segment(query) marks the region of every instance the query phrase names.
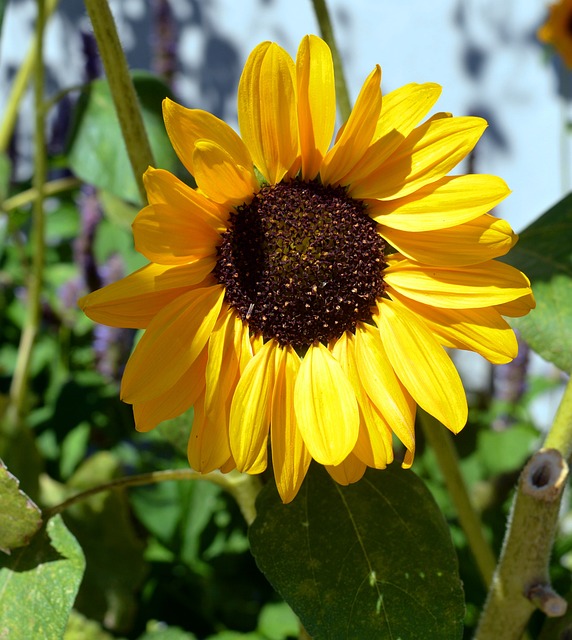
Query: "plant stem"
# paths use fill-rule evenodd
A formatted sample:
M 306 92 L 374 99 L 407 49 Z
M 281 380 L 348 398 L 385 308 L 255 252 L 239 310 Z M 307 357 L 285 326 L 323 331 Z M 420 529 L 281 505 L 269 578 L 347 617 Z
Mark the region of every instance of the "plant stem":
M 568 383 L 543 449 L 536 453 L 525 467 L 520 478 L 509 518 L 501 555 L 477 630 L 476 640 L 487 640 L 494 637 L 510 640 L 519 638 L 534 610 L 539 607 L 548 616 L 563 615 L 566 608 L 566 602 L 551 590 L 548 572 L 548 566 L 557 525 L 562 494 L 568 474 L 568 466 L 566 460 L 572 452 L 572 378 Z
M 38 196 L 37 188 L 33 187 L 8 198 L 0 203 L 0 211 L 7 213 L 15 209 L 26 205 L 36 200 Z M 73 177 L 65 177 L 44 183 L 43 193 L 44 197 L 48 197 L 80 187 L 83 181 Z
M 4 110 L 3 120 L 0 124 L 0 153 L 6 152 L 13 132 L 16 121 L 21 100 L 28 85 L 29 79 L 38 59 L 38 52 L 42 47 L 40 40 L 43 36 L 37 27 L 32 43 L 28 52 L 13 81 L 11 92 Z M 56 8 L 58 0 L 47 0 L 45 5 L 44 24 Z
M 451 435 L 443 425 L 432 416 L 419 408 L 419 418 L 425 436 L 435 455 L 449 493 L 454 503 L 459 521 L 462 527 L 484 583 L 488 587 L 492 578 L 496 563 L 496 559 L 487 541 L 484 536 L 480 519 L 471 501 L 466 484 L 460 470 L 459 459 Z
M 331 21 L 326 3 L 326 0 L 312 0 L 313 5 L 320 29 L 322 37 L 330 48 L 332 54 L 335 76 L 336 93 L 338 105 L 343 122 L 347 121 L 351 112 L 351 103 L 341 59 L 334 35 Z
M 534 455 L 525 467 L 520 477 L 508 524 L 500 560 L 494 575 L 487 599 L 475 636 L 475 640 L 489 640 L 494 637 L 505 640 L 519 640 L 524 632 L 529 619 L 535 609 L 540 608 L 547 616 L 562 616 L 566 610 L 566 601 L 551 589 L 548 568 L 550 555 L 557 525 L 561 499 L 568 475 L 568 464 L 556 449 L 543 449 Z
M 568 382 L 562 399 L 559 406 L 552 426 L 547 436 L 544 447 L 557 449 L 565 459 L 568 459 L 572 453 L 572 376 Z
M 213 482 L 229 492 L 235 498 L 248 525 L 252 523 L 256 517 L 255 500 L 261 488 L 261 484 L 257 477 L 235 472 L 224 474 L 217 472 L 202 474 L 191 469 L 185 468 L 152 472 L 119 478 L 84 491 L 73 496 L 61 503 L 44 511 L 44 516 L 46 520 L 76 504 L 85 500 L 99 493 L 123 488 L 147 485 L 166 481 L 197 480 L 205 480 Z
M 43 44 L 46 19 L 46 9 L 45 0 L 37 0 L 38 12 L 36 31 L 36 40 L 34 65 L 35 137 L 35 149 L 33 187 L 36 193 L 32 214 L 32 263 L 28 281 L 26 315 L 19 345 L 15 369 L 10 388 L 5 427 L 7 435 L 14 434 L 20 427 L 25 412 L 30 364 L 33 346 L 39 329 L 45 253 L 44 222 L 44 187 L 47 171 L 44 99 L 44 83 Z
M 149 165 L 155 165 L 152 152 L 144 125 L 138 100 L 130 74 L 125 56 L 120 43 L 115 24 L 107 0 L 85 0 L 85 5 L 90 18 L 112 95 L 126 147 L 142 203 L 147 203 L 146 191 L 143 182 L 143 175 Z

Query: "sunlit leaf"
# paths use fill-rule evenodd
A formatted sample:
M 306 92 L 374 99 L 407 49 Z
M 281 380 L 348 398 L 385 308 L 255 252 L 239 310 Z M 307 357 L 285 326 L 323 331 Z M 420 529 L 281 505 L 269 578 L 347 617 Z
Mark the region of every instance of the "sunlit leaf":
M 33 501 L 23 492 L 19 488 L 19 480 L 11 474 L 0 459 L 0 495 L 1 515 L 0 538 L 0 550 L 6 552 L 13 549 L 27 545 L 32 537 L 39 529 L 42 523 L 41 511 Z
M 402 638 L 423 638 L 427 640 L 452 640 L 461 637 L 464 605 L 456 558 L 447 526 L 433 499 L 421 481 L 411 472 L 393 467 L 383 471 L 369 470 L 361 481 L 346 487 L 337 485 L 320 466 L 314 465 L 293 503 L 283 505 L 273 484 L 266 485 L 257 502 L 258 515 L 250 530 L 251 548 L 260 569 L 297 614 L 314 640 L 345 638 L 374 638 L 378 640 Z
M 147 625 L 147 631 L 136 640 L 196 640 L 196 636 L 178 627 L 172 626 L 168 626 L 163 623 L 152 621 Z
M 84 555 L 77 541 L 58 515 L 49 520 L 45 529 L 36 535 L 28 546 L 15 552 L 9 557 L 0 557 L 0 637 L 12 640 L 29 640 L 38 638 L 61 638 L 63 633 L 82 578 L 85 566 Z
M 518 243 L 503 259 L 524 272 L 530 278 L 538 307 L 526 316 L 514 320 L 514 324 L 521 332 L 525 339 L 542 357 L 568 372 L 572 371 L 572 195 L 569 195 L 540 217 L 522 232 Z
M 69 163 L 75 174 L 84 181 L 97 187 L 106 190 L 122 199 L 140 204 L 139 195 L 127 154 L 107 80 L 97 80 L 90 84 L 82 96 L 75 128 L 68 153 Z M 146 72 L 134 72 L 133 81 L 140 103 L 145 126 L 157 166 L 173 171 L 179 166 L 176 156 L 170 144 L 163 124 L 161 106 L 162 100 L 171 93 L 168 87 L 158 78 Z

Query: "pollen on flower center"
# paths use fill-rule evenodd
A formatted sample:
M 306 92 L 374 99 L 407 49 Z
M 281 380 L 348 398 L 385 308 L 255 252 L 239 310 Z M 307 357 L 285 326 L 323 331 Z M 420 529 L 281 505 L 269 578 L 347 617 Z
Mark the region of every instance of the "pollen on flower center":
M 348 196 L 344 188 L 325 186 L 316 181 L 309 182 L 293 181 L 264 187 L 256 194 L 251 203 L 239 206 L 231 215 L 228 230 L 224 233 L 214 274 L 226 288 L 226 300 L 249 325 L 252 332 L 302 350 L 316 341 L 326 342 L 338 338 L 347 330 L 354 330 L 357 322 L 371 320 L 371 308 L 384 289 L 383 278 L 385 243 L 376 230 L 376 224 L 367 214 L 363 203 Z

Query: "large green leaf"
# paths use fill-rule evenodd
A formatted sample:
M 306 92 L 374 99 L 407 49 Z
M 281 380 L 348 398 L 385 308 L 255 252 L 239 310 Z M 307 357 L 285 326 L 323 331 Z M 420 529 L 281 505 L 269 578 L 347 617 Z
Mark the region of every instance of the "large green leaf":
M 139 194 L 128 158 L 108 83 L 104 80 L 97 80 L 90 84 L 80 100 L 78 114 L 68 152 L 69 163 L 74 172 L 79 178 L 124 200 L 140 204 Z M 133 79 L 135 89 L 139 98 L 143 119 L 157 166 L 176 172 L 178 165 L 176 155 L 169 142 L 163 123 L 161 105 L 163 98 L 170 95 L 170 89 L 158 78 L 146 72 L 134 72 Z
M 516 319 L 514 323 L 531 347 L 543 357 L 567 372 L 572 372 L 572 195 L 569 195 L 544 214 L 522 232 L 518 243 L 503 260 L 522 270 L 530 279 L 538 307 L 525 317 Z
M 19 488 L 19 480 L 11 474 L 0 459 L 0 503 L 1 507 L 0 550 L 7 552 L 12 549 L 28 544 L 33 535 L 38 531 L 42 523 L 41 512 L 35 503 L 24 493 Z
M 27 640 L 43 638 L 62 638 L 85 568 L 85 558 L 79 545 L 58 515 L 49 520 L 45 529 L 33 538 L 29 546 L 15 552 L 9 557 L 0 557 L 0 638 L 12 640 Z
M 251 549 L 261 570 L 297 614 L 314 640 L 422 638 L 426 640 L 452 640 L 461 637 L 464 603 L 456 557 L 445 521 L 424 484 L 411 472 L 393 467 L 384 471 L 368 470 L 361 482 L 345 487 L 336 484 L 319 465 L 313 465 L 296 499 L 283 506 L 273 483 L 264 487 L 257 502 L 257 517 L 250 530 Z

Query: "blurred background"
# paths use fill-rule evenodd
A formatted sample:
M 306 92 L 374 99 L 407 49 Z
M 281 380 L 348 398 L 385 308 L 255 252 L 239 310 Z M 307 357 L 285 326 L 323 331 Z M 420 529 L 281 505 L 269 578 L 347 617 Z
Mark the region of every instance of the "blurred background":
M 371 0 L 330 0 L 329 5 L 351 95 L 354 100 L 366 76 L 377 62 L 383 67 L 382 88 L 384 93 L 410 82 L 438 82 L 444 89 L 435 109 L 459 115 L 480 115 L 490 124 L 467 165 L 467 161 L 455 170 L 497 174 L 504 178 L 514 193 L 495 210 L 518 232 L 558 201 L 572 186 L 570 119 L 570 72 L 563 69 L 559 57 L 548 54 L 535 35 L 547 15 L 547 5 L 536 0 L 442 0 L 438 3 L 410 0 L 400 3 Z M 243 64 L 253 47 L 262 40 L 275 40 L 294 56 L 302 35 L 320 32 L 309 0 L 251 0 L 239 3 L 228 0 L 110 0 L 131 68 L 152 70 L 164 77 L 179 102 L 189 107 L 206 109 L 236 127 L 236 89 Z M 100 73 L 83 4 L 74 0 L 61 0 L 46 32 L 45 57 L 48 70 L 48 93 L 75 86 Z M 7 5 L 0 48 L 0 113 L 6 101 L 14 75 L 26 54 L 33 29 L 36 0 L 11 0 Z M 31 90 L 24 101 L 13 142 L 14 174 L 18 180 L 27 180 L 31 174 L 33 121 Z M 52 147 L 64 147 L 73 100 L 78 94 L 70 93 L 51 111 Z M 468 386 L 478 389 L 487 384 L 488 367 L 481 358 L 465 355 L 457 361 Z M 532 409 L 541 427 L 549 426 L 560 396 L 558 387 L 534 403 Z M 542 375 L 555 375 L 553 369 L 532 355 L 532 369 Z
M 31 496 L 52 504 L 73 492 L 123 474 L 187 465 L 185 449 L 193 413 L 149 434 L 135 434 L 130 407 L 119 402 L 118 384 L 135 332 L 92 325 L 77 308 L 76 300 L 83 293 L 124 276 L 145 262 L 133 249 L 130 223 L 137 209 L 90 180 L 77 154 L 87 155 L 84 141 L 74 128 L 80 87 L 103 75 L 82 1 L 61 0 L 46 29 L 47 97 L 59 95 L 48 115 L 50 179 L 69 176 L 69 166 L 86 184 L 46 203 L 48 249 L 40 333 L 31 364 L 31 404 L 28 421 L 34 439 L 14 445 L 8 464 Z M 474 153 L 457 171 L 497 174 L 504 178 L 514 193 L 495 210 L 519 232 L 569 192 L 572 184 L 570 74 L 537 41 L 536 32 L 548 14 L 546 4 L 537 0 L 403 0 L 328 0 L 352 99 L 375 64 L 382 65 L 384 94 L 409 82 L 437 82 L 444 88 L 436 110 L 485 117 L 490 124 Z M 88 556 L 88 570 L 75 608 L 110 633 L 140 639 L 153 620 L 165 620 L 203 638 L 247 638 L 242 635 L 224 635 L 221 630 L 257 631 L 251 640 L 280 640 L 297 634 L 297 621 L 258 572 L 248 551 L 245 526 L 235 504 L 218 487 L 203 482 L 159 485 L 130 491 L 128 503 L 122 494 L 69 511 L 66 521 Z M 130 66 L 160 74 L 166 85 L 151 85 L 153 103 L 159 103 L 169 89 L 184 106 L 206 109 L 236 127 L 236 90 L 243 65 L 251 49 L 262 40 L 275 40 L 293 56 L 303 35 L 319 32 L 310 0 L 109 0 Z M 561 396 L 564 376 L 523 346 L 514 364 L 494 367 L 475 354 L 454 355 L 469 394 L 471 425 L 456 439 L 463 470 L 495 548 L 500 547 L 510 493 L 522 464 L 539 443 L 541 431 L 549 426 Z M 29 261 L 29 207 L 15 207 L 8 217 L 0 213 L 0 404 L 8 392 L 23 322 L 26 297 L 23 274 Z M 467 593 L 467 638 L 485 593 L 433 457 L 421 441 L 414 470 L 427 482 L 449 521 Z M 8 0 L 0 40 L 0 117 L 4 112 L 16 73 L 28 53 L 36 16 L 36 0 Z M 12 165 L 12 196 L 29 187 L 33 168 L 33 96 L 30 88 L 24 97 L 8 152 Z M 565 536 L 554 556 L 567 587 L 572 564 L 572 525 L 564 523 Z M 82 631 L 65 639 L 89 637 Z M 171 636 L 187 640 L 196 636 Z

